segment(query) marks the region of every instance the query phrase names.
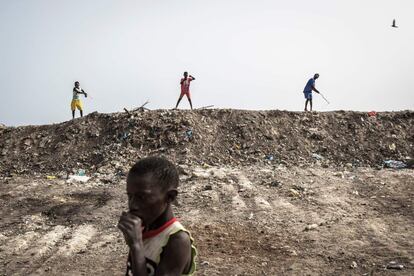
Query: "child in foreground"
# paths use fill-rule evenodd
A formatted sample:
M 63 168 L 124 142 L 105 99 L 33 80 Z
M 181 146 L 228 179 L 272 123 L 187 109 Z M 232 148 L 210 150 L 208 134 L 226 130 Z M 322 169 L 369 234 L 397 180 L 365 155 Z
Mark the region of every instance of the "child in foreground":
M 127 177 L 127 190 L 129 211 L 122 213 L 117 226 L 123 233 L 126 243 L 129 247 L 129 252 L 126 275 L 142 276 L 151 275 L 192 275 L 195 270 L 195 261 L 196 251 L 190 234 L 174 216 L 171 204 L 177 198 L 179 179 L 177 169 L 170 161 L 160 157 L 151 157 L 139 160 L 130 170 Z

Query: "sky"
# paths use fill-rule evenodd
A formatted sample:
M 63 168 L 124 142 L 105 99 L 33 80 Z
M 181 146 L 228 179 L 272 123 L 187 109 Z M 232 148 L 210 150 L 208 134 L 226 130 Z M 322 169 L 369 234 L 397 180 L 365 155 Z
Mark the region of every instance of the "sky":
M 318 72 L 320 76 L 315 85 L 330 102 L 329 106 L 319 95 L 314 95 L 314 109 L 321 111 L 339 110 L 378 111 L 414 110 L 414 31 L 414 0 L 292 0 L 288 1 L 274 0 L 161 0 L 155 1 L 121 0 L 0 0 L 0 94 L 0 123 L 15 126 L 20 125 L 57 123 L 71 119 L 70 103 L 74 81 L 78 80 L 89 97 L 83 100 L 85 114 L 97 111 L 101 113 L 117 112 L 139 106 L 148 100 L 150 109 L 174 108 L 180 92 L 179 80 L 185 70 L 197 79 L 190 85 L 194 108 L 212 105 L 216 108 L 263 110 L 273 109 L 299 111 L 304 109 L 303 89 L 308 79 Z M 189 109 L 189 103 L 184 98 L 179 107 Z M 390 28 L 395 17 L 399 29 Z

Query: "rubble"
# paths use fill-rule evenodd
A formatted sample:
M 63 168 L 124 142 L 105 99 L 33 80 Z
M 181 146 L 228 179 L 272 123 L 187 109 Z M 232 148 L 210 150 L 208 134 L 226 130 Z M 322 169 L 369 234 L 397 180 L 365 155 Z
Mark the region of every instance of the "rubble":
M 203 109 L 190 111 L 174 110 L 149 110 L 140 108 L 126 112 L 107 114 L 93 113 L 81 118 L 57 124 L 38 126 L 0 127 L 0 173 L 5 175 L 14 174 L 31 174 L 35 172 L 51 174 L 68 174 L 73 171 L 86 166 L 90 172 L 113 173 L 125 173 L 130 165 L 141 157 L 155 154 L 164 155 L 182 165 L 217 165 L 221 164 L 238 165 L 265 164 L 274 165 L 282 164 L 287 167 L 316 165 L 324 167 L 382 167 L 382 160 L 403 160 L 407 157 L 413 158 L 414 146 L 414 112 L 409 111 L 397 112 L 381 112 L 372 117 L 362 112 L 344 112 L 308 113 L 280 111 L 250 111 L 219 109 Z

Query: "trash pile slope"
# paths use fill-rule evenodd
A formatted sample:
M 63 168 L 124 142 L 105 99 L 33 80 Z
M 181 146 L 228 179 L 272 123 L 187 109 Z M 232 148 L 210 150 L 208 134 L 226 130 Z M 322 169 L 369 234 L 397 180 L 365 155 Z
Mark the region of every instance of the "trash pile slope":
M 110 170 L 123 173 L 130 164 L 142 157 L 154 154 L 161 154 L 166 156 L 180 164 L 235 165 L 245 165 L 263 162 L 281 164 L 288 166 L 305 166 L 316 163 L 326 167 L 335 166 L 380 166 L 386 160 L 405 160 L 414 158 L 414 112 L 410 111 L 377 113 L 374 117 L 362 112 L 349 112 L 341 111 L 321 113 L 311 113 L 280 111 L 253 111 L 218 109 L 207 109 L 194 111 L 172 110 L 139 111 L 127 113 L 102 114 L 95 112 L 81 118 L 53 125 L 12 127 L 0 127 L 0 174 L 69 173 L 80 168 L 90 171 L 104 172 Z

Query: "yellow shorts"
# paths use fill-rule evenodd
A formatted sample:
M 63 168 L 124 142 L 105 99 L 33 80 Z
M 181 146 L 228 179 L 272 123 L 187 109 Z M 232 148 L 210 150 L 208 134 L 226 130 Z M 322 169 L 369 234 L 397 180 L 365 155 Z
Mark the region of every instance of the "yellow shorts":
M 71 110 L 74 111 L 75 111 L 76 107 L 78 110 L 82 110 L 82 104 L 80 100 L 81 99 L 74 99 L 76 100 L 72 100 L 71 105 Z

